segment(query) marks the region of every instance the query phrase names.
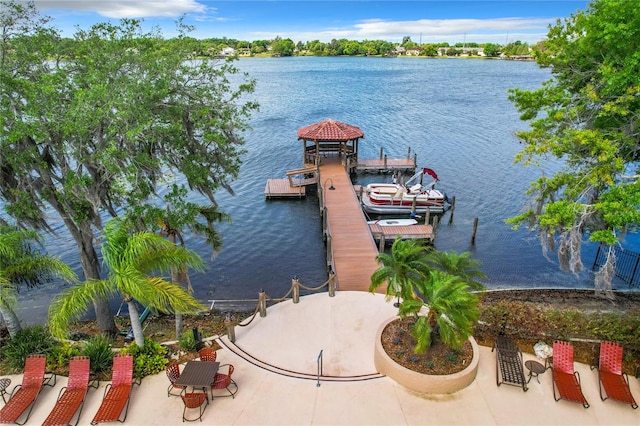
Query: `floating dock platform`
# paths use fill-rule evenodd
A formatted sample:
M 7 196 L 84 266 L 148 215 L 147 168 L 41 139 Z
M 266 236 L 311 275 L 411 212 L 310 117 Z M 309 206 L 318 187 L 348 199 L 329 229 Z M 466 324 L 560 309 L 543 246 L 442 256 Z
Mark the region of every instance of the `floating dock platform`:
M 398 236 L 403 239 L 420 239 L 429 240 L 430 243 L 433 243 L 435 235 L 434 234 L 432 225 L 424 224 L 419 224 L 407 226 L 383 226 L 376 224 L 369 224 L 369 228 L 374 240 L 379 241 L 383 240 L 386 242 L 393 242 Z
M 306 195 L 306 190 L 305 186 L 292 186 L 289 179 L 268 179 L 265 187 L 264 194 L 267 199 L 274 198 L 304 198 Z

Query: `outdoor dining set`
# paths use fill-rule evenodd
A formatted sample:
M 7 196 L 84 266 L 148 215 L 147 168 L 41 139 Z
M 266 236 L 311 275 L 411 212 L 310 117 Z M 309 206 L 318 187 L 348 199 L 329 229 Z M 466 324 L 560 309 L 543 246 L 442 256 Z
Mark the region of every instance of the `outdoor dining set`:
M 538 376 L 544 373 L 547 369 L 551 369 L 554 400 L 558 401 L 562 399 L 582 404 L 587 409 L 590 405 L 583 394 L 579 373 L 574 370 L 574 347 L 567 341 L 555 341 L 550 355 L 544 359 L 544 365 L 539 362 L 532 360 L 525 361 L 524 365 L 529 371 L 528 380 L 525 376 L 521 351 L 511 338 L 502 333 L 497 336 L 492 352 L 496 351 L 496 382 L 499 387 L 503 383 L 522 387 L 524 391 L 528 389 L 527 385 L 534 376 L 539 383 Z M 600 396 L 602 400 L 611 399 L 628 404 L 634 409 L 639 408 L 630 390 L 628 375 L 622 371 L 623 353 L 623 346 L 613 342 L 605 341 L 600 343 L 600 348 L 598 364 L 590 366 L 592 370 L 597 368 Z
M 183 421 L 201 420 L 209 399 L 206 391 L 208 387 L 213 400 L 215 390 L 227 390 L 223 396 L 235 396 L 238 390 L 237 384 L 231 377 L 234 370 L 233 365 L 227 364 L 222 366 L 216 361 L 216 351 L 207 347 L 200 350 L 200 360 L 187 361 L 182 372 L 178 363 L 168 365 L 166 373 L 170 381 L 168 396 L 177 394 L 171 392 L 177 388 L 184 403 Z M 26 360 L 21 383 L 15 386 L 11 392 L 6 391 L 12 380 L 0 377 L 0 394 L 5 404 L 0 410 L 0 423 L 14 423 L 22 425 L 28 421 L 39 394 L 44 385 L 55 386 L 56 374 L 46 372 L 46 356 L 41 354 L 31 354 Z M 70 359 L 68 382 L 60 391 L 54 406 L 44 421 L 42 426 L 77 424 L 80 418 L 89 387 L 97 387 L 91 379 L 89 357 L 77 356 Z M 133 384 L 136 383 L 133 376 L 133 356 L 126 354 L 119 354 L 114 357 L 111 381 L 105 388 L 101 403 L 91 422 L 92 426 L 101 423 L 118 421 L 124 422 L 127 415 Z M 199 409 L 199 416 L 193 419 L 187 418 L 187 409 Z M 219 372 L 224 368 L 225 373 Z

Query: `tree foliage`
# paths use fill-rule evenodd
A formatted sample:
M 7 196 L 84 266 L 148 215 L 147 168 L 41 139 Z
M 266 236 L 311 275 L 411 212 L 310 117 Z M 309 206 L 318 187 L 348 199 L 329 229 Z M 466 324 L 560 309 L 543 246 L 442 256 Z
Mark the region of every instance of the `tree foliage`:
M 41 237 L 33 230 L 23 230 L 0 224 L 0 318 L 4 320 L 11 337 L 15 336 L 22 328 L 14 310 L 17 305 L 16 295 L 21 285 L 34 286 L 50 281 L 55 277 L 59 277 L 68 282 L 76 282 L 76 277 L 72 270 L 63 262 L 57 258 L 40 252 L 36 249 L 35 245 L 41 243 Z
M 174 44 L 165 42 L 158 30 L 143 32 L 139 21 L 126 19 L 117 24 L 102 23 L 77 32 L 72 41 L 62 39 L 53 28 L 45 28 L 32 7 L 26 15 L 18 2 L 2 1 L 2 26 L 9 35 L 2 43 L 0 116 L 4 125 L 0 129 L 0 196 L 6 211 L 20 225 L 51 231 L 51 208 L 56 212 L 78 245 L 80 261 L 86 279 L 100 279 L 100 269 L 95 244 L 96 232 L 102 229 L 103 217 L 117 215 L 128 209 L 142 211 L 150 204 L 175 204 L 175 210 L 185 214 L 182 221 L 195 226 L 203 220 L 209 227 L 217 216 L 214 192 L 221 188 L 233 193 L 230 183 L 238 176 L 243 150 L 242 132 L 248 129 L 247 118 L 259 106 L 246 98 L 254 90 L 255 82 L 238 71 L 231 61 L 195 60 L 192 44 L 185 34 L 191 29 L 178 22 L 180 36 Z M 101 330 L 114 332 L 115 327 L 106 302 L 98 300 L 96 314 Z M 192 196 L 194 190 L 208 200 L 207 206 L 199 207 Z
M 532 183 L 529 193 L 533 204 L 521 214 L 511 219 L 514 224 L 527 223 L 539 232 L 545 250 L 550 249 L 557 254 L 561 268 L 577 273 L 582 267 L 580 255 L 582 237 L 587 236 L 590 241 L 610 245 L 618 243 L 628 229 L 640 223 L 640 183 L 638 177 L 637 163 L 640 158 L 638 125 L 640 108 L 640 52 L 637 48 L 640 34 L 640 16 L 636 3 L 623 0 L 598 0 L 589 4 L 588 8 L 560 21 L 550 28 L 544 48 L 537 51 L 537 61 L 541 66 L 550 68 L 553 78 L 535 90 L 511 89 L 510 98 L 521 114 L 521 119 L 530 122 L 530 129 L 517 134 L 524 146 L 515 160 L 526 165 L 535 165 L 548 156 L 563 160 L 564 167 L 550 176 L 544 175 Z M 608 263 L 596 274 L 596 290 L 610 294 L 614 251 L 609 249 Z
M 204 309 L 185 289 L 158 276 L 151 275 L 169 272 L 173 268 L 183 269 L 187 266 L 202 270 L 202 261 L 196 253 L 180 247 L 158 235 L 148 231 L 136 231 L 128 220 L 114 218 L 107 223 L 102 248 L 103 260 L 109 271 L 106 280 L 91 280 L 69 289 L 56 297 L 50 306 L 49 313 L 50 328 L 53 334 L 59 337 L 65 337 L 67 324 L 85 313 L 87 306 L 96 295 L 107 296 L 118 293 L 128 305 L 135 341 L 138 346 L 144 346 L 144 338 L 135 300 L 160 312 L 176 312 L 193 313 Z

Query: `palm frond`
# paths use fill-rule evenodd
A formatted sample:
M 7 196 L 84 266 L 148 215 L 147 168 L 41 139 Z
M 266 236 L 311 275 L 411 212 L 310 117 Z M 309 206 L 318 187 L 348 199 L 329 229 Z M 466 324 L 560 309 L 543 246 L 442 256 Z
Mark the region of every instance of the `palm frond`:
M 48 314 L 48 321 L 50 330 L 53 335 L 59 338 L 66 338 L 67 327 L 70 322 L 79 319 L 86 314 L 88 308 L 92 303 L 94 299 L 101 298 L 110 298 L 114 293 L 113 285 L 109 281 L 101 280 L 90 280 L 70 288 L 56 296 L 52 301 L 49 307 Z

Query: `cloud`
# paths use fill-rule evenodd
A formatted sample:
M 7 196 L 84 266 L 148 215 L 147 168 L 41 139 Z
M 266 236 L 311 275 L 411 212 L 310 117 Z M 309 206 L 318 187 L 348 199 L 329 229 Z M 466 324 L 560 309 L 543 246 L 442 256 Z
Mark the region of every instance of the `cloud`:
M 257 32 L 252 34 L 258 39 L 272 39 L 278 36 L 285 38 L 290 38 L 294 41 L 302 41 L 319 40 L 325 42 L 335 39 L 364 40 L 385 40 L 399 43 L 406 36 L 410 36 L 413 41 L 426 43 L 447 41 L 454 42 L 463 40 L 483 43 L 487 42 L 504 43 L 506 39 L 534 43 L 544 39 L 548 31 L 548 26 L 555 19 L 527 18 L 498 18 L 496 19 L 459 19 L 431 20 L 425 19 L 409 21 L 371 20 L 359 22 L 350 27 L 336 28 L 326 28 L 320 31 L 308 32 Z
M 194 0 L 118 0 L 96 1 L 51 0 L 50 0 L 40 0 L 35 2 L 39 10 L 56 9 L 63 9 L 84 12 L 95 12 L 104 17 L 117 19 L 126 18 L 167 17 L 176 17 L 188 13 L 205 13 L 208 9 L 205 5 L 201 4 Z

